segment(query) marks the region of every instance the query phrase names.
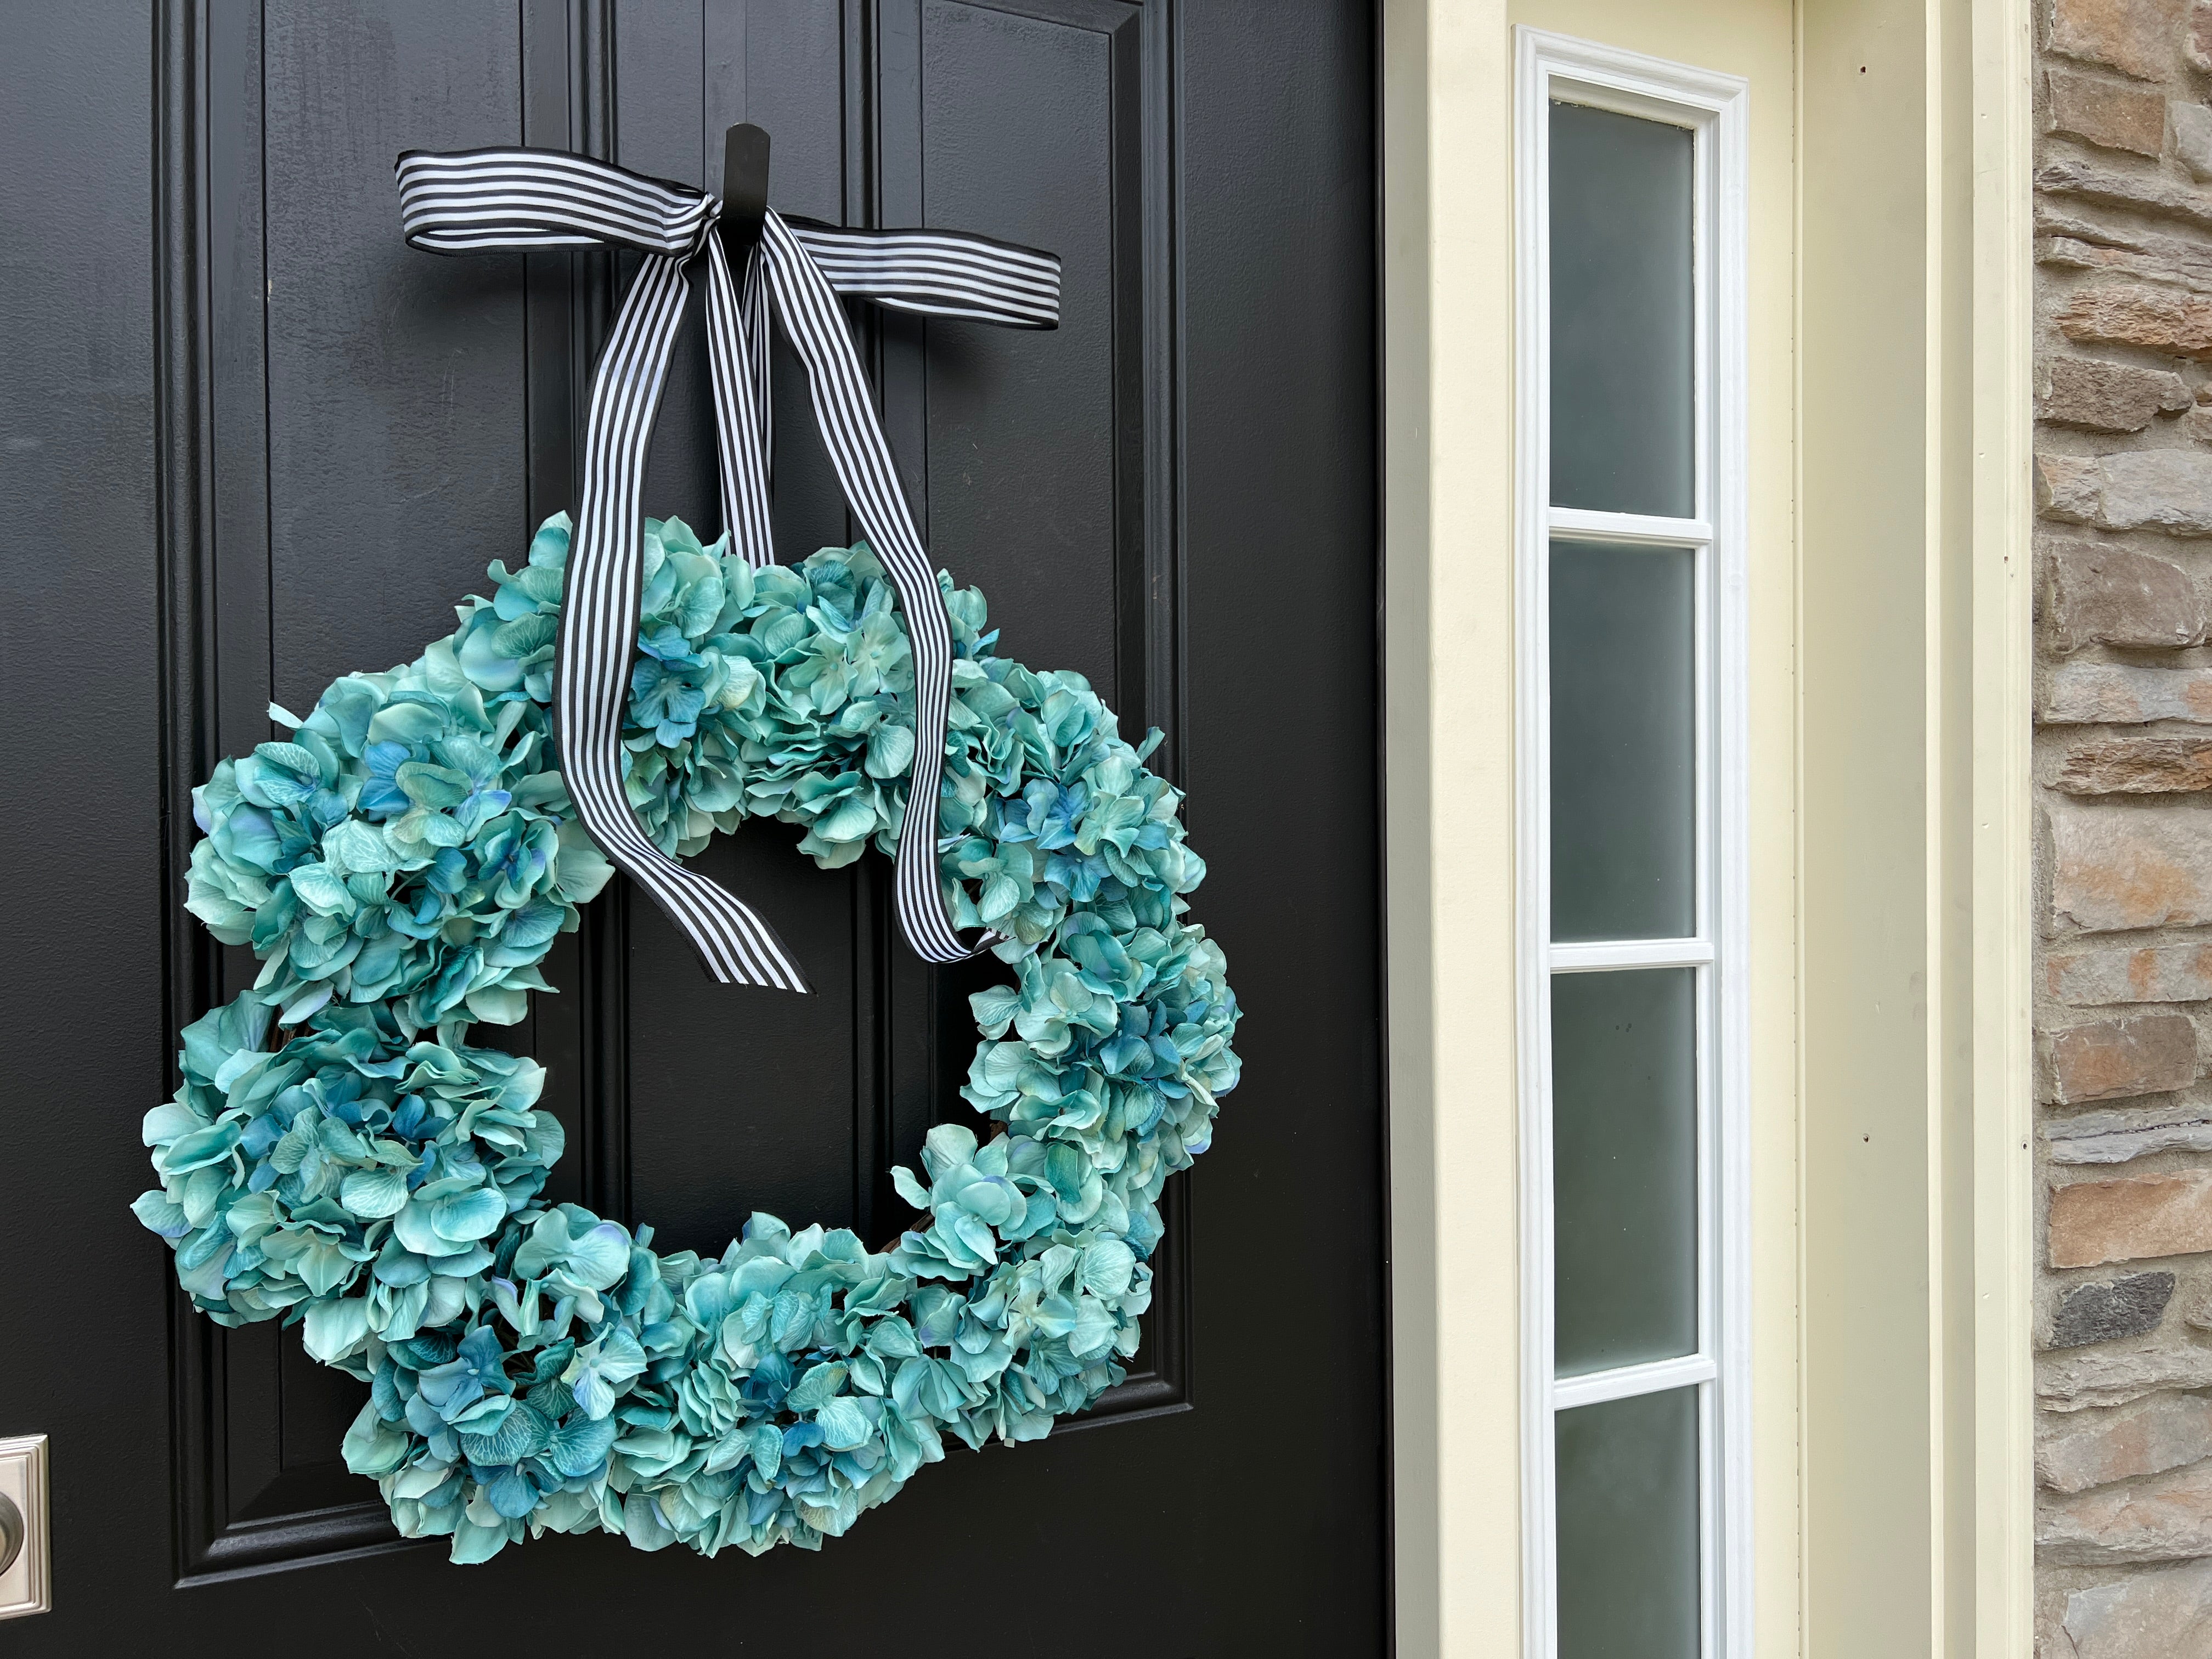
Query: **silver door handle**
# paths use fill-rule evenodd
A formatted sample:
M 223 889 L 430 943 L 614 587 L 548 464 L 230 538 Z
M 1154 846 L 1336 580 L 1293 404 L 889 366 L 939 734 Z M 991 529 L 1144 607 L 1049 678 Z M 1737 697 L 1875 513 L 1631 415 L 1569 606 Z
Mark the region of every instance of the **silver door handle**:
M 25 1541 L 26 1531 L 23 1517 L 19 1508 L 5 1493 L 0 1493 L 0 1574 L 5 1574 L 20 1556 Z

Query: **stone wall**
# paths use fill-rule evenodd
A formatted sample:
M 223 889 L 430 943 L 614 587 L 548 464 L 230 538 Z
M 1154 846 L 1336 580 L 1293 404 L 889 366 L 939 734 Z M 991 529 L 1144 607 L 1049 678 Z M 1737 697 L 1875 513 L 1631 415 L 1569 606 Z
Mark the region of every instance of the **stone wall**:
M 2212 1087 L 2203 1080 L 2212 1027 L 2212 0 L 2029 0 L 2039 7 L 2037 223 L 2038 906 L 2042 933 L 2037 973 L 2041 1262 L 2037 1297 L 2039 1659 L 2212 1659 Z

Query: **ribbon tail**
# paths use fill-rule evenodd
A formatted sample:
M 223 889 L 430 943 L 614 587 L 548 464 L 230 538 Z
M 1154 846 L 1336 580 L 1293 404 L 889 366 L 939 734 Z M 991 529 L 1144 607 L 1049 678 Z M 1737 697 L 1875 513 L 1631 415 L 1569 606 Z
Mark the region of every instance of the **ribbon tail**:
M 842 485 L 869 543 L 890 574 L 905 615 L 915 676 L 915 744 L 907 805 L 896 856 L 895 890 L 901 927 L 912 948 L 927 961 L 945 963 L 965 960 L 988 945 L 963 943 L 946 909 L 938 866 L 939 798 L 946 734 L 952 653 L 950 624 L 935 572 L 912 520 L 837 295 L 781 218 L 772 209 L 764 219 L 762 247 L 779 318 L 806 369 L 817 420 Z
M 556 728 L 565 783 L 585 826 L 606 856 L 636 881 L 687 937 L 714 980 L 805 992 L 809 988 L 795 961 L 764 920 L 733 895 L 666 855 L 649 840 L 629 804 L 624 787 L 621 732 L 640 617 L 642 562 L 641 496 L 647 450 L 686 291 L 680 256 L 653 256 L 642 262 L 595 374 L 587 424 L 583 489 L 567 571 L 555 688 Z
M 708 264 L 707 327 L 724 524 L 739 556 L 756 570 L 775 563 L 763 404 L 763 370 L 756 372 L 752 335 L 719 236 L 707 239 Z
M 773 485 L 774 410 L 771 392 L 771 328 L 764 258 L 757 245 L 749 258 L 738 301 L 745 345 L 745 360 L 753 375 L 753 403 L 757 416 L 762 479 Z

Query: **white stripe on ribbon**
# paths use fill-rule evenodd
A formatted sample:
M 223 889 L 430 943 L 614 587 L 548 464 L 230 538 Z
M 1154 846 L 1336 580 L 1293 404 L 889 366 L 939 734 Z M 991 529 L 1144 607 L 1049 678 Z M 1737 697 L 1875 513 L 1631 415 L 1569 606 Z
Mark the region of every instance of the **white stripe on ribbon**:
M 962 961 L 991 943 L 963 944 L 951 923 L 936 867 L 938 810 L 952 660 L 950 626 L 934 570 L 904 495 L 838 295 L 864 298 L 889 308 L 1024 328 L 1057 325 L 1060 264 L 1054 255 L 951 231 L 848 229 L 769 213 L 740 284 L 714 230 L 721 204 L 694 189 L 562 152 L 520 148 L 400 156 L 396 171 L 410 245 L 441 254 L 617 246 L 646 254 L 595 371 L 586 428 L 583 487 L 568 564 L 555 686 L 556 733 L 564 780 L 585 825 L 606 855 L 641 885 L 691 941 L 718 981 L 808 989 L 798 965 L 766 922 L 735 896 L 659 852 L 640 826 L 623 792 L 621 736 L 638 623 L 642 562 L 641 502 L 646 453 L 687 291 L 684 266 L 703 251 L 708 268 L 707 319 L 723 510 L 734 549 L 756 568 L 775 562 L 770 516 L 769 323 L 770 301 L 806 371 L 817 425 L 865 538 L 890 574 L 906 618 L 915 678 L 915 747 L 895 873 L 897 913 L 909 945 L 932 963 Z

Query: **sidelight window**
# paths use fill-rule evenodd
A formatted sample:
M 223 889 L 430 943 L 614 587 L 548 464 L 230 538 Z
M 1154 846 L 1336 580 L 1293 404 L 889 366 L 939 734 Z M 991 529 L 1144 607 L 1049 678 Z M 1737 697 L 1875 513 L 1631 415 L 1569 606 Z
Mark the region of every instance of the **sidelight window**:
M 1520 816 L 1526 1651 L 1530 1659 L 1712 1659 L 1749 1651 L 1747 1522 L 1743 760 L 1745 86 L 1731 78 L 1524 29 L 1520 33 L 1517 122 Z

